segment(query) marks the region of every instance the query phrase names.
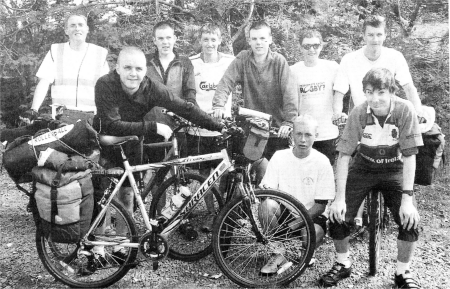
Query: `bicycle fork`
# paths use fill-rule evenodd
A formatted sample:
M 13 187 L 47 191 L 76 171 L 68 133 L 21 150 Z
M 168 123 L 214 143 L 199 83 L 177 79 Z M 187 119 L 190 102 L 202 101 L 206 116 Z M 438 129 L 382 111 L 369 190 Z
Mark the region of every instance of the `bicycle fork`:
M 251 206 L 258 203 L 258 202 L 255 196 L 254 191 L 251 185 L 250 186 L 250 181 L 249 170 L 247 170 L 247 174 L 244 181 L 244 177 L 242 173 L 237 173 L 235 177 L 235 182 L 237 186 L 242 193 L 243 197 L 242 201 L 244 213 L 248 216 L 250 222 L 252 227 L 252 230 L 255 234 L 257 242 L 260 242 L 264 244 L 268 242 L 261 232 L 256 223 Z

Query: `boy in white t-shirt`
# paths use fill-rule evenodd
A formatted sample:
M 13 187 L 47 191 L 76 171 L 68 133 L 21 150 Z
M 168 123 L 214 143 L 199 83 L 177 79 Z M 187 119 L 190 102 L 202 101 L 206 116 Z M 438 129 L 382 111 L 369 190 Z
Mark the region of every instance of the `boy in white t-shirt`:
M 326 232 L 326 224 L 327 218 L 323 215 L 329 200 L 333 200 L 335 196 L 335 186 L 332 166 L 325 155 L 312 148 L 317 135 L 318 122 L 311 116 L 303 115 L 294 119 L 292 136 L 294 144 L 293 148 L 277 151 L 270 160 L 264 177 L 261 182 L 260 187 L 278 189 L 284 191 L 298 199 L 306 208 L 315 224 L 316 236 L 316 246 L 320 245 Z M 276 231 L 280 224 L 285 223 L 295 232 L 300 226 L 291 213 L 286 213 L 285 206 L 271 199 L 267 199 L 260 204 L 258 216 L 261 224 L 265 224 L 265 232 Z M 281 252 L 273 254 L 266 265 L 261 270 L 261 274 L 267 275 L 275 274 L 280 266 L 288 261 Z
M 336 111 L 335 108 L 341 108 L 339 105 L 335 106 L 333 100 L 333 86 L 335 77 L 338 70 L 339 66 L 336 62 L 318 58 L 323 47 L 323 42 L 321 34 L 316 30 L 308 29 L 300 32 L 299 39 L 304 61 L 301 61 L 291 66 L 291 70 L 296 80 L 299 99 L 299 115 L 308 114 L 315 118 L 318 123 L 318 136 L 315 141 L 313 147 L 328 157 L 333 166 L 335 158 L 335 140 L 339 134 L 338 127 L 332 124 L 332 119 L 334 114 L 340 116 L 343 111 Z
M 201 27 L 200 31 L 199 40 L 202 48 L 202 52 L 196 55 L 189 57 L 194 67 L 196 95 L 196 99 L 199 106 L 203 111 L 209 112 L 213 110 L 212 105 L 212 100 L 214 96 L 217 85 L 230 64 L 234 60 L 235 56 L 218 52 L 218 48 L 221 43 L 221 32 L 219 26 L 212 23 L 207 23 Z M 190 128 L 186 135 L 187 139 L 189 155 L 195 155 L 211 153 L 220 151 L 216 144 L 216 138 L 221 135 L 220 133 L 200 128 Z M 212 193 L 205 196 L 207 208 L 210 214 L 201 228 L 205 231 L 211 231 L 215 213 L 213 198 Z M 211 169 L 213 169 L 221 162 L 219 161 L 204 162 L 198 164 L 200 175 L 209 176 Z M 225 117 L 231 116 L 231 95 L 230 93 L 225 109 Z

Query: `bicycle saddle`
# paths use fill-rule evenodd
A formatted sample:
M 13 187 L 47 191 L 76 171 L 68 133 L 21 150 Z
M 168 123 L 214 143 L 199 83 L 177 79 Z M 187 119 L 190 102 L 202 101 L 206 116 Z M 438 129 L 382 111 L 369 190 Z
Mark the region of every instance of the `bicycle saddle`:
M 127 142 L 127 141 L 134 140 L 139 140 L 138 136 L 133 135 L 129 136 L 117 136 L 103 135 L 99 135 L 99 141 L 102 146 L 120 145 Z

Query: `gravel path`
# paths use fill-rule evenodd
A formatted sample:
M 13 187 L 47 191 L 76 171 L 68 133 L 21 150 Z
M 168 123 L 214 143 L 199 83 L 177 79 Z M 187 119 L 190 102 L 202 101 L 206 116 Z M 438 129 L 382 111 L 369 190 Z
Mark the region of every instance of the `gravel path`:
M 35 229 L 31 215 L 26 212 L 27 197 L 15 188 L 4 171 L 0 175 L 0 236 L 0 288 L 61 288 L 65 287 L 46 272 L 37 255 L 34 240 Z M 422 218 L 421 238 L 418 247 L 412 266 L 423 288 L 450 288 L 450 232 L 450 201 L 449 176 L 442 177 L 433 187 L 419 187 L 418 202 Z M 208 257 L 198 262 L 188 263 L 167 259 L 160 263 L 160 267 L 156 272 L 152 271 L 150 263 L 141 263 L 137 268 L 130 271 L 122 280 L 115 284 L 112 288 L 236 288 L 236 285 L 223 276 L 217 279 L 211 279 L 205 274 L 213 275 L 221 273 L 212 256 Z M 367 235 L 352 242 L 353 273 L 351 277 L 341 282 L 337 288 L 391 288 L 393 284 L 393 274 L 395 267 L 395 249 L 396 232 L 391 225 L 384 236 L 381 254 L 381 268 L 376 277 L 368 277 Z M 319 275 L 331 268 L 334 257 L 334 250 L 329 237 L 316 254 L 317 261 L 315 267 L 309 269 L 298 279 L 288 287 L 295 288 L 319 288 L 317 282 Z

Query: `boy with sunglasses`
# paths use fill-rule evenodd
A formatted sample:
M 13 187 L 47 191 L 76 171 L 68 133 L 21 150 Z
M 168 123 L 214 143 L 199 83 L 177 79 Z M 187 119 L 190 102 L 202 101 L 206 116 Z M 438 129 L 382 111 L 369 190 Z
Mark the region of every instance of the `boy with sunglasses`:
M 316 30 L 308 29 L 300 32 L 299 39 L 303 56 L 303 60 L 291 66 L 291 71 L 297 83 L 299 115 L 311 115 L 318 123 L 318 135 L 312 147 L 327 156 L 331 164 L 334 165 L 335 155 L 335 140 L 339 133 L 337 126 L 332 124 L 332 119 L 334 114 L 341 116 L 342 112 L 337 110 L 339 106 L 334 105 L 333 98 L 333 86 L 335 77 L 338 70 L 339 66 L 336 62 L 323 59 L 318 59 L 323 47 L 322 35 Z

